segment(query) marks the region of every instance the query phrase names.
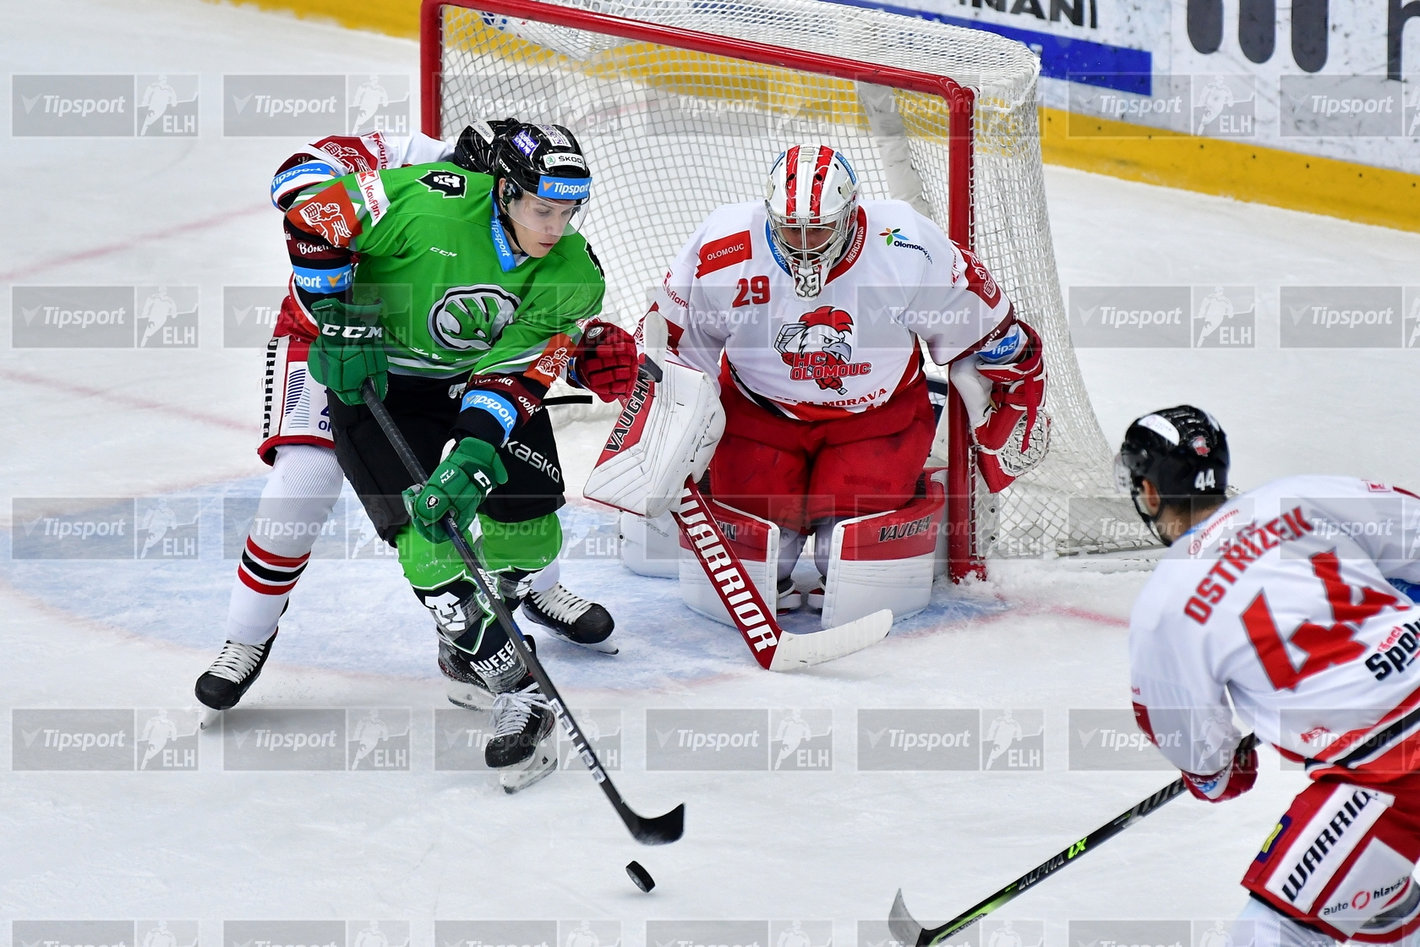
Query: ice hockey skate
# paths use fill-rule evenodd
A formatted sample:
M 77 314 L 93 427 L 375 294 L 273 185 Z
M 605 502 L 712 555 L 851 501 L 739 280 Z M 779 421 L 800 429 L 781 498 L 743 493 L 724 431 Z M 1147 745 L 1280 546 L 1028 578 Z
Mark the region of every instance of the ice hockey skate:
M 446 681 L 446 694 L 450 703 L 462 708 L 479 711 L 487 711 L 493 707 L 494 696 L 480 676 L 472 667 L 468 655 L 440 636 L 438 648 L 438 666 Z
M 526 674 L 515 689 L 498 694 L 493 698 L 492 713 L 493 734 L 485 746 L 485 763 L 490 769 L 501 770 L 500 781 L 505 791 L 511 793 L 527 787 L 548 775 L 557 765 L 555 742 L 553 735 L 555 716 L 531 675 Z
M 197 679 L 194 690 L 196 698 L 213 713 L 206 714 L 201 724 L 204 729 L 216 719 L 217 713 L 229 709 L 237 704 L 259 675 L 269 655 L 276 633 L 263 644 L 250 645 L 227 640 L 216 659 Z
M 618 646 L 608 640 L 614 629 L 614 620 L 603 606 L 582 598 L 559 584 L 543 592 L 529 592 L 522 604 L 525 613 L 529 619 L 548 628 L 559 638 L 602 653 L 618 654 Z

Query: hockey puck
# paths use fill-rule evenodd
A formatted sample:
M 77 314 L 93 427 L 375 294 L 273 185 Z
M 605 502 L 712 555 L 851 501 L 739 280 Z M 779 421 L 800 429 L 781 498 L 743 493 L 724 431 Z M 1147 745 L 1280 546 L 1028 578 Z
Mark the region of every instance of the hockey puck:
M 627 873 L 633 882 L 642 892 L 648 893 L 655 887 L 655 882 L 649 873 L 638 861 L 632 860 L 625 867 Z

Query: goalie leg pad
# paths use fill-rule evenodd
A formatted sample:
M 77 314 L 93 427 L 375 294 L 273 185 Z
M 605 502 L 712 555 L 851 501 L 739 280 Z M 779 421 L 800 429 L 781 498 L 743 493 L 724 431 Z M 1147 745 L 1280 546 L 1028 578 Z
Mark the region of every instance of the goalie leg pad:
M 779 527 L 770 521 L 728 506 L 708 498 L 707 504 L 727 543 L 739 557 L 745 573 L 770 609 L 776 608 Z M 742 602 L 732 587 L 716 588 L 692 550 L 691 543 L 696 541 L 715 542 L 707 530 L 701 531 L 691 524 L 685 534 L 681 534 L 680 585 L 683 602 L 694 611 L 723 624 L 736 625 L 720 595 L 726 592 L 733 608 L 742 609 L 758 608 L 745 596 Z M 740 612 L 741 622 L 752 625 L 766 617 Z M 709 549 L 712 569 L 716 558 L 714 549 Z M 726 557 L 725 566 L 730 567 Z
M 862 516 L 843 521 L 834 528 L 824 598 L 823 627 L 847 623 L 883 608 L 890 608 L 895 618 L 907 617 L 930 604 L 935 567 L 937 540 L 945 512 L 945 495 L 938 481 L 927 479 L 925 495 L 896 510 Z
M 680 533 L 672 515 L 668 513 L 649 518 L 622 511 L 619 520 L 622 562 L 629 570 L 639 575 L 672 578 L 680 575 Z
M 673 363 L 666 363 L 661 381 L 652 381 L 643 374 L 626 403 L 584 488 L 585 497 L 629 512 L 654 517 L 671 510 L 679 498 L 685 479 L 702 477 L 724 429 L 725 416 L 713 381 L 701 372 Z

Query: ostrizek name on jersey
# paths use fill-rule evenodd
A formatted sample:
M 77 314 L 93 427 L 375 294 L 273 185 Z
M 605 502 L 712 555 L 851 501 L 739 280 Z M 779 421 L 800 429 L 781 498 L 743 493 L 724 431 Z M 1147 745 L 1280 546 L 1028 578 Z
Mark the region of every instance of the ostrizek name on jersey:
M 1193 595 L 1185 602 L 1184 613 L 1198 624 L 1206 623 L 1212 612 L 1212 607 L 1222 601 L 1234 583 L 1238 581 L 1249 566 L 1267 552 L 1285 542 L 1297 539 L 1314 531 L 1314 525 L 1306 520 L 1299 505 L 1264 524 L 1248 524 L 1239 528 L 1236 533 L 1221 544 L 1217 552 L 1218 559 L 1198 584 Z

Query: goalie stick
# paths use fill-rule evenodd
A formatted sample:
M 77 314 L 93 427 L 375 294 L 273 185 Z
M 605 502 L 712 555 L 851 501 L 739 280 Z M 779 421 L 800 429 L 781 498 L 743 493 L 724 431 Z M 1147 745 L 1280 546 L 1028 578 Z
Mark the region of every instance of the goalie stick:
M 805 634 L 785 634 L 777 624 L 774 609 L 768 606 L 725 537 L 693 479 L 688 477 L 677 505 L 672 511 L 677 524 L 737 629 L 761 667 L 777 672 L 822 663 L 860 650 L 882 639 L 889 633 L 893 618 L 891 610 L 883 609 L 848 623 Z
M 666 844 L 678 840 L 683 833 L 685 807 L 683 803 L 661 815 L 648 818 L 636 813 L 624 801 L 538 659 L 527 643 L 501 598 L 488 587 L 481 568 L 463 533 L 450 513 L 440 521 L 468 569 L 474 583 L 490 604 L 499 623 L 536 682 L 567 734 L 578 754 L 635 840 L 647 845 Z M 427 474 L 368 379 L 361 389 L 362 397 L 410 475 L 419 483 L 427 482 Z
M 897 893 L 888 918 L 889 929 L 896 942 L 907 947 L 928 947 L 940 944 L 1083 855 L 1185 792 L 1185 780 L 1181 777 L 1096 829 L 956 917 L 937 927 L 926 929 L 908 911 L 900 888 Z M 1245 754 L 1257 745 L 1257 736 L 1249 734 L 1242 740 L 1236 753 Z

